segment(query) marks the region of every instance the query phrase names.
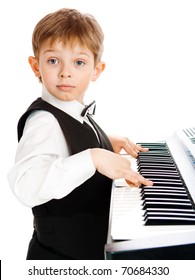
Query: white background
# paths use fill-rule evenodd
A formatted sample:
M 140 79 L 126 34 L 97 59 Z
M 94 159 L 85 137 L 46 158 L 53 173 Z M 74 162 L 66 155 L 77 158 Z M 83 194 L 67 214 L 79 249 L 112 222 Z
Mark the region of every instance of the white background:
M 195 125 L 194 115 L 195 111 L 194 97 L 195 87 L 195 1 L 153 0 L 116 0 L 109 1 L 75 0 L 24 0 L 13 1 L 7 0 L 0 3 L 1 67 L 1 101 L 0 120 L 1 124 L 0 167 L 1 176 L 0 211 L 1 218 L 0 259 L 5 260 L 25 260 L 27 248 L 32 232 L 32 220 L 31 209 L 25 207 L 18 202 L 11 192 L 6 178 L 9 168 L 13 165 L 17 142 L 16 128 L 18 119 L 32 101 L 40 95 L 41 87 L 31 70 L 27 62 L 28 56 L 32 55 L 31 42 L 31 37 L 34 26 L 40 19 L 48 13 L 63 7 L 77 8 L 81 11 L 93 14 L 101 25 L 105 35 L 105 50 L 103 58 L 107 65 L 105 71 L 97 82 L 93 83 L 89 88 L 86 99 L 90 100 L 97 99 L 96 119 L 106 132 L 128 136 L 132 141 L 157 140 L 163 140 L 173 133 L 176 129 Z

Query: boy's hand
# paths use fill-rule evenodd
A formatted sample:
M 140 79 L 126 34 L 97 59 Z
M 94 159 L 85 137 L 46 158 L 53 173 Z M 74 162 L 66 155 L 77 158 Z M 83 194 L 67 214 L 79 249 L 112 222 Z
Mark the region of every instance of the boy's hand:
M 146 180 L 143 176 L 136 172 L 131 169 L 131 165 L 130 161 L 126 158 L 120 155 L 103 149 L 95 148 L 91 150 L 91 156 L 97 171 L 106 176 L 114 180 L 116 179 L 123 178 L 130 184 L 134 186 L 138 187 L 143 184 L 144 185 L 153 185 L 152 181 Z
M 109 139 L 112 145 L 113 149 L 115 153 L 119 154 L 122 149 L 124 149 L 127 153 L 128 154 L 135 158 L 137 158 L 139 152 L 146 152 L 149 150 L 146 148 L 142 148 L 141 145 L 137 145 L 132 142 L 126 137 L 121 137 L 115 136 L 111 135 L 113 136 L 109 136 Z

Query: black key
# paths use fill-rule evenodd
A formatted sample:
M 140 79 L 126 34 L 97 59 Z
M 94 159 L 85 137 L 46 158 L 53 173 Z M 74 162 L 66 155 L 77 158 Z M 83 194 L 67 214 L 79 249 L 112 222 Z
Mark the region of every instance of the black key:
M 162 216 L 160 217 L 151 217 L 147 218 L 145 223 L 146 227 L 148 225 L 191 225 L 195 224 L 195 218 L 183 217 L 166 217 Z
M 181 187 L 175 188 L 173 189 L 172 187 L 158 186 L 151 186 L 153 187 L 147 186 L 149 187 L 144 187 L 142 188 L 140 193 L 143 194 L 141 193 L 146 193 L 151 191 L 154 192 L 159 192 L 159 191 L 175 193 L 186 193 L 186 192 L 185 188 L 179 188 Z
M 162 199 L 160 198 L 170 199 L 168 198 L 173 199 L 188 199 L 188 197 L 186 193 L 178 193 L 162 192 L 147 192 L 143 193 L 141 197 L 142 197 L 143 200 L 153 198 Z
M 176 209 L 174 208 L 185 209 L 193 209 L 191 203 L 187 202 L 183 203 L 176 201 L 178 202 L 168 201 L 170 202 L 166 201 L 167 202 L 163 201 L 144 201 L 143 206 L 143 210 L 147 210 L 149 208 L 171 208 Z

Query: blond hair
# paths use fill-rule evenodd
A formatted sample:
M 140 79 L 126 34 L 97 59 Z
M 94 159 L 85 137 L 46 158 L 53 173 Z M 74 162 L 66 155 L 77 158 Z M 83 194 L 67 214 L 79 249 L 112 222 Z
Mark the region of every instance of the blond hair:
M 52 13 L 47 15 L 39 21 L 35 27 L 32 38 L 32 44 L 34 55 L 38 59 L 40 50 L 42 43 L 48 40 L 51 45 L 57 41 L 57 40 L 61 41 L 64 45 L 68 44 L 72 44 L 78 43 L 88 48 L 94 55 L 94 63 L 97 64 L 101 59 L 102 54 L 103 50 L 103 45 L 104 35 L 100 26 L 96 20 L 92 15 L 88 14 L 83 14 L 78 11 L 74 9 L 68 9 L 64 8 Z

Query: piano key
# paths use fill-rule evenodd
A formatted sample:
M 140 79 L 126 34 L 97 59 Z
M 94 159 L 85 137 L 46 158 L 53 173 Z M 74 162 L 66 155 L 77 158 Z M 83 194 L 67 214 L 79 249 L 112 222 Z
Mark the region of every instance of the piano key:
M 177 225 L 186 225 L 195 224 L 195 218 L 183 217 L 171 217 L 164 216 L 160 217 L 149 217 L 146 221 L 145 225 Z
M 149 208 L 171 208 L 176 209 L 174 208 L 189 209 L 193 209 L 191 203 L 187 202 L 183 203 L 180 202 L 182 201 L 168 201 L 170 202 L 166 201 L 167 202 L 163 201 L 144 201 L 143 205 L 142 203 L 143 210 L 147 210 Z
M 138 157 L 139 155 L 139 158 L 149 157 L 148 158 L 152 157 L 156 157 L 160 156 L 166 158 L 171 158 L 170 154 L 166 153 L 168 152 L 160 151 L 155 152 L 157 151 L 154 151 L 150 152 L 143 152 L 139 153 Z
M 163 220 L 170 219 L 193 219 L 195 222 L 195 216 L 194 214 L 176 213 L 157 213 L 159 214 L 147 215 L 145 216 L 144 220 L 146 224 L 147 224 L 149 220 L 153 220 L 154 221 L 160 219 L 165 219 Z
M 192 209 L 187 209 L 171 208 L 147 208 L 147 212 L 146 210 L 145 214 L 152 212 L 156 213 L 159 212 L 166 212 L 168 213 L 173 212 L 188 213 L 194 213 L 195 215 L 195 209 L 191 208 Z
M 185 188 L 174 188 L 174 189 L 171 187 L 166 187 L 160 186 L 150 187 L 148 186 L 147 188 L 145 187 L 142 188 L 140 193 L 142 194 L 144 192 L 151 192 L 149 191 L 156 192 L 162 191 L 166 192 L 179 193 L 186 193 L 186 192 Z
M 156 153 L 154 154 L 156 155 L 153 155 L 148 152 L 147 154 L 143 155 L 139 153 L 138 161 L 141 160 L 145 161 L 149 160 L 150 162 L 150 160 L 161 161 L 169 161 L 174 163 L 174 161 L 170 155 L 166 153 L 161 154 L 163 155 Z M 168 156 L 163 156 L 166 155 Z
M 169 192 L 176 193 L 187 193 L 186 190 L 183 185 L 181 186 L 183 187 L 179 186 L 175 188 L 174 188 L 171 186 L 157 186 L 153 185 L 153 186 L 144 187 L 140 187 L 140 194 L 146 193 L 149 192 L 154 192 L 158 193 L 163 191 L 164 192 L 171 193 Z
M 195 217 L 195 212 L 191 211 L 192 212 L 184 211 L 176 211 L 172 210 L 174 211 L 168 211 L 170 212 L 164 211 L 153 212 L 151 211 L 147 211 L 144 216 L 146 217 L 159 216 L 182 216 Z
M 160 176 L 164 174 L 164 175 L 168 175 L 171 176 L 171 175 L 175 176 L 179 176 L 181 178 L 179 175 L 178 171 L 176 170 L 170 170 L 165 172 L 167 173 L 163 172 L 165 171 L 160 169 L 158 170 L 146 169 L 148 170 L 141 170 L 141 173 L 158 175 Z
M 184 189 L 184 187 L 182 183 L 180 182 L 172 182 L 166 181 L 168 182 L 164 181 L 165 182 L 161 181 L 154 181 L 154 187 L 157 186 L 169 186 L 174 188 L 175 187 L 182 187 L 180 188 Z
M 154 178 L 150 180 L 154 181 L 153 182 L 153 188 L 157 188 L 159 187 L 170 188 L 177 189 L 186 190 L 185 186 L 182 181 L 176 180 L 158 180 Z M 146 189 L 147 187 L 148 186 L 143 186 L 143 185 L 139 187 L 142 189 Z M 147 178 L 146 176 L 147 180 L 148 179 L 153 177 L 149 177 Z M 148 187 L 150 187 L 149 185 Z
M 145 200 L 145 199 L 150 198 L 160 198 L 158 199 L 165 198 L 165 199 L 172 198 L 177 199 L 184 198 L 188 198 L 187 194 L 185 193 L 179 193 L 163 192 L 146 192 L 142 194 L 141 198 Z
M 155 159 L 151 158 L 143 158 L 145 159 L 140 158 L 138 159 L 137 160 L 137 165 L 140 166 L 140 165 L 143 166 L 151 163 L 156 164 L 164 164 L 162 165 L 171 164 L 175 166 L 175 169 L 176 167 L 173 162 L 169 159 L 165 158 L 166 159 L 161 159 L 161 158 L 153 160 Z
M 157 143 L 153 142 L 155 143 L 145 143 L 141 142 L 143 143 L 136 143 L 139 144 L 143 147 L 145 148 L 149 148 L 151 150 L 156 149 L 160 149 L 158 150 L 162 149 L 165 150 L 163 149 L 167 149 L 167 145 L 166 142 L 160 143 L 161 142 Z
M 153 198 L 151 197 L 147 198 L 147 196 L 144 200 L 144 203 L 151 202 L 161 203 L 164 202 L 168 204 L 168 203 L 177 202 L 181 204 L 189 203 L 191 206 L 190 201 L 188 198 L 159 198 L 161 197 L 157 198 Z
M 153 178 L 151 177 L 158 179 L 158 178 L 162 178 L 161 176 L 162 172 L 158 172 L 155 170 L 153 174 L 153 175 L 149 172 L 151 171 L 145 170 L 141 172 L 140 172 L 144 177 L 147 176 Z M 175 179 L 173 178 L 178 179 L 181 181 L 182 181 L 179 176 L 178 173 L 174 172 L 167 171 L 169 172 L 163 172 L 164 174 L 168 174 L 168 175 L 167 179 L 165 176 L 165 180 L 170 178 Z
M 142 160 L 142 158 L 140 162 L 137 158 L 137 168 L 141 167 L 143 168 L 149 166 L 155 166 L 159 167 L 159 171 L 162 164 L 163 168 L 165 166 L 170 166 L 174 167 L 175 171 L 178 173 L 177 169 L 174 163 L 168 160 L 162 160 L 156 161 L 150 160 L 146 159 L 148 160 Z M 153 170 L 152 168 L 151 170 Z
M 182 181 L 178 178 L 162 178 L 158 177 L 160 178 L 156 177 L 157 178 L 153 177 L 150 177 L 153 182 L 157 184 L 157 183 L 166 182 L 173 183 L 177 184 L 177 182 L 179 186 L 180 185 L 182 184 L 183 185 Z
M 149 165 L 142 167 L 144 166 L 140 167 L 140 165 L 137 170 L 137 171 L 141 173 L 141 170 L 144 170 L 146 173 L 146 171 L 151 169 L 152 168 L 154 170 L 158 170 L 166 172 L 171 170 L 174 171 L 175 169 L 175 167 L 173 166 L 165 166 L 161 165 L 161 166 L 152 165 L 153 164 Z

